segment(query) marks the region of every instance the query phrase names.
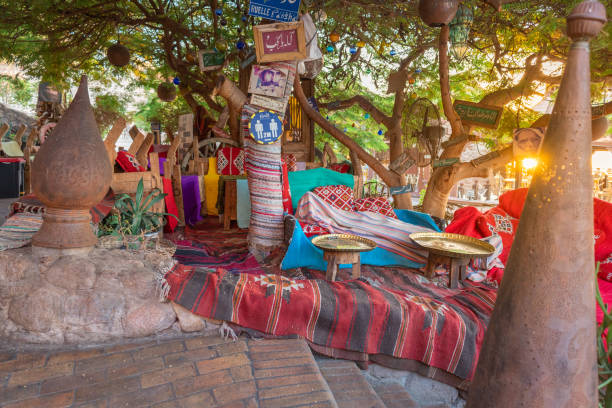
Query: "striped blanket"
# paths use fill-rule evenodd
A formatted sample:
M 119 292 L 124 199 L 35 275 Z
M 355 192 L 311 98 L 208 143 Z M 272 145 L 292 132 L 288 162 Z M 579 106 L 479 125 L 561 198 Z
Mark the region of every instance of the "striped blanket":
M 295 217 L 301 222 L 318 225 L 333 233 L 346 233 L 353 234 L 373 240 L 379 247 L 420 264 L 425 264 L 427 259 L 427 252 L 421 248 L 409 238 L 410 233 L 421 232 L 430 232 L 435 230 L 430 228 L 406 223 L 374 212 L 356 212 L 344 211 L 330 205 L 312 192 L 307 192 L 301 199 L 295 212 Z
M 219 268 L 215 273 L 209 269 L 178 265 L 165 276 L 170 288 L 168 298 L 199 315 L 229 322 L 254 330 L 276 336 L 298 335 L 323 349 L 345 350 L 370 355 L 372 360 L 380 361 L 387 359 L 387 365 L 401 367 L 403 361 L 412 361 L 443 370 L 459 381 L 468 380 L 473 376 L 485 330 L 495 299 L 496 291 L 484 285 L 465 281 L 461 289 L 439 287 L 420 276 L 405 271 L 400 275 L 402 289 L 377 283 L 369 284 L 365 279 L 331 282 L 320 279 L 291 279 L 281 275 L 234 273 Z
M 22 247 L 30 244 L 33 236 L 40 228 L 42 224 L 42 216 L 38 214 L 22 213 L 18 213 L 9 217 L 6 221 L 0 228 L 0 251 Z

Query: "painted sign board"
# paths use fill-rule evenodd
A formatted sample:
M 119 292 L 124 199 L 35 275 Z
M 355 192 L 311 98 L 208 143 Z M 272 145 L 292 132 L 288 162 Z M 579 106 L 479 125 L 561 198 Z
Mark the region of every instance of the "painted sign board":
M 286 102 L 287 102 L 285 98 L 273 98 L 261 95 L 253 94 L 250 100 L 250 104 L 253 105 L 280 113 L 284 113 L 286 109 Z
M 224 64 L 225 60 L 225 56 L 223 53 L 213 50 L 200 50 L 198 53 L 199 65 L 202 72 L 214 70 L 222 68 Z
M 253 94 L 257 94 L 266 96 L 279 98 L 284 96 L 288 77 L 288 70 L 284 68 L 275 69 L 268 66 L 257 65 L 253 65 L 249 83 L 248 92 Z
M 463 123 L 476 126 L 494 129 L 496 129 L 499 125 L 504 107 L 499 107 L 491 105 L 475 103 L 459 100 L 455 100 L 453 106 Z
M 306 58 L 306 47 L 303 21 L 292 23 L 280 23 L 254 26 L 253 30 L 257 59 L 258 62 L 287 61 L 301 60 Z
M 249 15 L 277 21 L 290 22 L 298 20 L 298 12 L 300 4 L 300 0 L 250 0 L 248 13 Z
M 414 190 L 413 185 L 409 184 L 405 186 L 393 187 L 389 187 L 389 193 L 392 195 L 397 195 L 407 193 L 414 192 Z
M 282 122 L 278 115 L 274 112 L 261 110 L 252 115 L 249 125 L 249 134 L 257 143 L 266 144 L 270 144 L 275 142 L 279 139 L 283 132 L 283 127 Z
M 445 158 L 447 159 L 434 160 L 433 163 L 433 168 L 444 167 L 448 167 L 454 165 L 454 164 L 459 162 L 460 158 Z

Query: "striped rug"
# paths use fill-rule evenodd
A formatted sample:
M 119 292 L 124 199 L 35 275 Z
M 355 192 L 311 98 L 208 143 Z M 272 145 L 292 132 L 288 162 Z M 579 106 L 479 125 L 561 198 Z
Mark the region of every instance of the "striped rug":
M 9 217 L 6 221 L 0 228 L 0 251 L 22 247 L 30 244 L 33 236 L 40 228 L 42 224 L 42 215 L 27 213 L 18 213 Z

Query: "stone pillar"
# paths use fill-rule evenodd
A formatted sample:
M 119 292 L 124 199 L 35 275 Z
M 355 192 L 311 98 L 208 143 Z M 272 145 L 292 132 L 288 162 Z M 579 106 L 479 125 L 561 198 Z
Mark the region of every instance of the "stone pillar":
M 543 144 L 539 162 L 530 187 L 518 229 L 480 355 L 478 366 L 470 389 L 467 408 L 509 407 L 568 408 L 597 407 L 597 387 L 594 256 L 593 249 L 593 210 L 591 164 L 591 130 L 589 40 L 596 35 L 606 21 L 604 8 L 598 1 L 587 1 L 578 5 L 568 18 L 567 34 L 573 40 L 559 92 Z

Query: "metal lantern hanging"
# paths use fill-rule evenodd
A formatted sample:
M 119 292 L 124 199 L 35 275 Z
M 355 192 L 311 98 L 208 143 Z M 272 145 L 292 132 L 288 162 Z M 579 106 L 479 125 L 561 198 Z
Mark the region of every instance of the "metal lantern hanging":
M 450 23 L 449 35 L 451 44 L 451 48 L 450 52 L 457 61 L 461 61 L 465 56 L 469 48 L 468 43 L 468 39 L 474 16 L 471 8 L 461 4 L 458 8 L 454 18 Z
M 157 90 L 157 95 L 162 101 L 169 102 L 173 101 L 177 95 L 176 87 L 171 83 L 167 82 L 163 82 L 158 85 Z
M 418 13 L 422 20 L 430 27 L 440 27 L 449 24 L 457 12 L 458 4 L 458 0 L 420 0 L 418 6 Z
M 118 42 L 107 49 L 107 57 L 109 61 L 113 66 L 122 67 L 128 64 L 130 59 L 130 53 L 128 49 L 123 45 Z

